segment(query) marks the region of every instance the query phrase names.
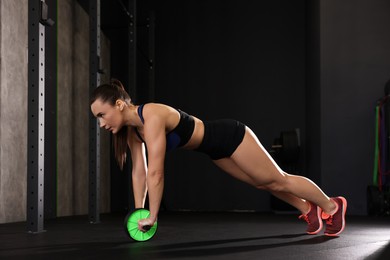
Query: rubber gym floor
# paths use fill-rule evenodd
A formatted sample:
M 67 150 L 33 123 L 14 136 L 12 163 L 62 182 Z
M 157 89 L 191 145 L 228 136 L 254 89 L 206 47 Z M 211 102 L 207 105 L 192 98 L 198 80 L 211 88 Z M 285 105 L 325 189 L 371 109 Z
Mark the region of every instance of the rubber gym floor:
M 25 223 L 12 223 L 0 225 L 0 259 L 133 259 L 224 259 L 346 259 L 350 260 L 361 259 L 390 259 L 390 217 L 348 216 L 346 229 L 340 237 L 332 238 L 326 237 L 321 233 L 317 235 L 305 235 L 305 224 L 297 219 L 297 215 L 293 214 L 252 213 L 244 212 L 236 213 L 184 212 L 162 212 L 159 217 L 158 232 L 151 240 L 144 242 L 135 242 L 129 239 L 124 231 L 123 216 L 119 214 L 101 214 L 101 223 L 95 224 L 88 223 L 87 216 L 67 217 L 45 221 L 45 232 L 37 234 L 30 234 L 25 231 Z

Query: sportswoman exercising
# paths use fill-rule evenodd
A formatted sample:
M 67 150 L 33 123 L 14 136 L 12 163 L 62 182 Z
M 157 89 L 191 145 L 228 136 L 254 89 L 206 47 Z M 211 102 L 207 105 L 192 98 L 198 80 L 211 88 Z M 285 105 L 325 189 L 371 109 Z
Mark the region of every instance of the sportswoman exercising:
M 138 227 L 143 232 L 143 226 L 151 226 L 156 222 L 162 197 L 164 184 L 164 159 L 167 151 L 180 147 L 206 153 L 217 166 L 234 177 L 257 188 L 270 191 L 273 195 L 295 207 L 303 214 L 298 217 L 308 223 L 307 234 L 318 234 L 324 225 L 322 219 L 326 220 L 325 236 L 337 236 L 344 230 L 347 201 L 342 197 L 329 198 L 317 185 L 307 178 L 286 173 L 277 165 L 261 144 L 254 133 L 246 125 L 234 120 L 203 121 L 182 111 L 163 104 L 149 103 L 138 106 L 133 104 L 121 82 L 117 80 L 112 80 L 111 84 L 104 84 L 95 89 L 90 99 L 91 111 L 98 120 L 101 127 L 111 132 L 114 137 L 115 156 L 121 168 L 126 160 L 126 150 L 128 145 L 131 152 L 132 168 L 132 179 L 135 203 L 135 208 L 143 208 L 147 191 L 149 198 L 150 218 L 139 220 Z M 147 147 L 148 162 L 146 165 L 146 153 L 145 146 Z

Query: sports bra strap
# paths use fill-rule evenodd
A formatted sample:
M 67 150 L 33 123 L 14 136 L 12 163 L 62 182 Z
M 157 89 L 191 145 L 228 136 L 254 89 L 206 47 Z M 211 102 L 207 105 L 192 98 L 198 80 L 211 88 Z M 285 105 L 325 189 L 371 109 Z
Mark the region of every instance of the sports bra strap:
M 142 114 L 143 110 L 144 104 L 143 104 L 139 106 L 137 110 L 142 123 L 144 124 L 144 119 Z M 145 142 L 141 136 L 137 128 L 135 128 L 135 131 L 137 135 L 142 142 Z
M 138 114 L 140 118 L 142 123 L 144 124 L 144 119 L 142 114 L 143 110 L 144 104 L 143 104 L 139 106 L 138 109 Z

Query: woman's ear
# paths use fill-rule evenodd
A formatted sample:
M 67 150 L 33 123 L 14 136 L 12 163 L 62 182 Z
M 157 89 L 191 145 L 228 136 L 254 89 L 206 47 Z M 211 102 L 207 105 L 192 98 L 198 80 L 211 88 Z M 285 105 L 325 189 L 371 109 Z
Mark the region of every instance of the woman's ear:
M 122 100 L 118 99 L 115 104 L 116 106 L 117 107 L 118 107 L 120 111 L 122 111 L 124 107 L 125 104 L 124 103 Z

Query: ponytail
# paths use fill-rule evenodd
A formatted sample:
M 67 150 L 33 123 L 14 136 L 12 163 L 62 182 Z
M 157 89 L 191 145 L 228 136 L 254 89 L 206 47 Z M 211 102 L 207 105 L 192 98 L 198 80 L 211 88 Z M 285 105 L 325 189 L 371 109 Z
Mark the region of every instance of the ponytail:
M 107 102 L 113 106 L 118 99 L 122 100 L 128 104 L 128 105 L 132 104 L 131 99 L 125 89 L 123 85 L 119 80 L 115 79 L 111 79 L 110 84 L 103 84 L 97 87 L 93 92 L 90 99 L 90 106 L 99 98 L 103 103 Z M 123 170 L 124 163 L 126 162 L 127 152 L 127 141 L 128 131 L 126 126 L 123 126 L 117 133 L 113 135 L 113 144 L 115 157 L 118 164 L 121 170 Z

